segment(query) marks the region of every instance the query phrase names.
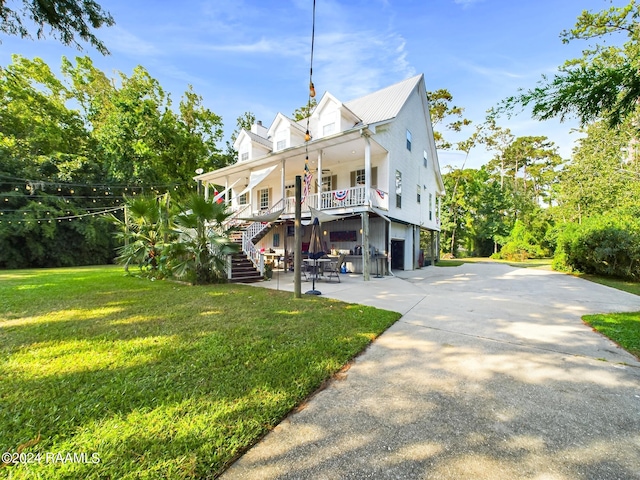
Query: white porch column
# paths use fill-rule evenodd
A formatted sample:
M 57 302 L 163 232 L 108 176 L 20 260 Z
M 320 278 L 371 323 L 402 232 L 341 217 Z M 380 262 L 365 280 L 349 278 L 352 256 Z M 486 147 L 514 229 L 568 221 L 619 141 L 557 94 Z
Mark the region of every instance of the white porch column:
M 285 188 L 285 162 L 284 158 L 281 162 L 281 194 L 280 196 L 282 200 L 283 206 L 284 207 L 286 207 Z
M 209 186 L 210 186 L 209 182 L 205 182 L 204 185 L 204 196 L 205 200 L 209 200 Z
M 318 200 L 316 208 L 322 208 L 321 204 L 322 180 L 322 150 L 319 150 L 317 158 L 317 184 Z
M 371 162 L 371 148 L 370 141 L 369 137 L 367 133 L 362 133 L 365 141 L 365 204 L 367 207 L 371 205 L 370 193 L 371 185 L 371 177 L 372 173 Z

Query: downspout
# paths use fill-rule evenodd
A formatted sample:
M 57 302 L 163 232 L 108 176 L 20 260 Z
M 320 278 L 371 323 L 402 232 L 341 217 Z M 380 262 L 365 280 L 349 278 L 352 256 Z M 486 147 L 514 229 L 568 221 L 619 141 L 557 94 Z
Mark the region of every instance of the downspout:
M 365 141 L 365 205 L 368 209 L 362 213 L 362 217 L 363 235 L 362 239 L 363 243 L 362 247 L 363 269 L 363 281 L 370 281 L 370 270 L 371 262 L 369 236 L 369 209 L 371 209 L 370 191 L 371 185 L 371 153 L 370 140 L 367 132 L 362 129 L 361 134 Z

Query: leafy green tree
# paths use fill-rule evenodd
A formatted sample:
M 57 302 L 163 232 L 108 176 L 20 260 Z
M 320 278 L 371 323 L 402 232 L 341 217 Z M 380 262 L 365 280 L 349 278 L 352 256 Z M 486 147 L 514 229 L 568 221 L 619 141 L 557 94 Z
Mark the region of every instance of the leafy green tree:
M 495 187 L 490 187 L 489 176 L 485 169 L 454 169 L 442 176 L 446 190 L 452 193 L 444 199 L 442 206 L 441 231 L 441 244 L 443 252 L 458 257 L 460 248 L 464 248 L 467 253 L 478 253 L 486 248 L 485 244 L 493 232 L 489 231 L 484 231 L 483 227 L 492 222 L 491 216 L 499 214 L 499 210 L 491 211 L 487 210 L 487 194 L 495 194 Z M 497 196 L 492 200 L 498 200 Z
M 640 171 L 633 141 L 634 127 L 627 124 L 616 129 L 612 129 L 602 120 L 589 126 L 584 130 L 586 136 L 578 140 L 572 160 L 561 172 L 557 193 L 558 208 L 556 214 L 559 221 L 580 223 L 586 218 L 608 212 L 621 207 L 635 206 L 640 195 Z
M 627 6 L 610 8 L 597 13 L 583 11 L 573 29 L 562 32 L 561 37 L 564 43 L 576 40 L 603 40 L 590 49 L 585 49 L 581 58 L 568 60 L 559 68 L 559 72 L 551 78 L 543 77 L 537 87 L 506 99 L 502 106 L 503 110 L 512 111 L 519 105 L 532 107 L 533 118 L 544 119 L 558 117 L 563 121 L 567 116 L 576 115 L 583 125 L 599 119 L 606 119 L 609 125 L 614 127 L 623 123 L 625 119 L 636 114 L 640 95 L 640 30 L 638 24 L 640 9 L 635 0 L 631 0 Z M 626 36 L 626 41 L 621 46 L 605 42 L 604 37 L 617 39 Z
M 14 55 L 12 64 L 0 70 L 0 145 L 1 170 L 14 176 L 42 179 L 57 179 L 70 181 L 87 171 L 96 169 L 91 156 L 92 145 L 79 112 L 69 109 L 66 105 L 70 92 L 41 59 L 30 60 Z
M 562 164 L 562 159 L 557 152 L 557 147 L 544 136 L 526 136 L 516 138 L 510 145 L 505 148 L 500 159 L 500 169 L 502 173 L 510 175 L 513 181 L 514 189 L 528 194 L 532 201 L 539 203 L 550 198 L 551 187 L 556 180 L 558 167 Z M 489 165 L 496 170 L 497 166 L 495 159 Z
M 293 112 L 292 117 L 297 122 L 304 120 L 311 116 L 313 112 L 317 105 L 317 101 L 315 98 L 311 98 L 308 103 L 301 107 L 297 109 Z
M 513 143 L 515 136 L 511 133 L 510 129 L 499 126 L 496 119 L 497 113 L 493 110 L 489 110 L 487 118 L 481 128 L 482 142 L 488 151 L 494 152 L 494 158 L 489 162 L 488 167 L 493 171 L 499 172 L 500 178 L 500 186 L 504 187 L 504 178 L 506 169 L 505 164 L 505 153 L 509 146 Z
M 76 35 L 82 40 L 91 44 L 102 54 L 109 54 L 108 49 L 94 34 L 92 30 L 107 26 L 112 26 L 115 22 L 110 13 L 103 11 L 100 5 L 92 0 L 21 0 L 22 8 L 10 8 L 7 1 L 3 0 L 0 3 L 0 32 L 25 38 L 31 38 L 28 26 L 32 22 L 37 28 L 36 36 L 40 39 L 44 37 L 48 26 L 53 37 L 59 39 L 63 44 L 81 47 L 76 39 Z
M 120 207 L 113 192 L 120 196 L 135 187 L 158 190 L 158 185 L 175 185 L 177 194 L 189 193 L 195 185 L 192 179 L 197 167 L 211 169 L 226 165 L 227 159 L 216 146 L 222 135 L 222 120 L 202 105 L 202 99 L 189 88 L 176 111 L 158 83 L 141 67 L 136 68 L 131 76 L 120 74 L 120 82 L 113 81 L 95 67 L 88 57 L 77 58 L 75 64 L 63 58 L 62 78 L 58 78 L 42 60 L 14 56 L 12 64 L 0 70 L 0 243 L 0 267 L 55 266 L 111 262 L 114 256 L 114 243 L 110 225 L 93 213 Z
M 442 125 L 446 129 L 451 131 L 460 132 L 462 128 L 471 124 L 471 121 L 463 117 L 464 112 L 464 108 L 452 105 L 453 97 L 451 93 L 446 89 L 440 89 L 433 91 L 426 91 L 427 95 L 432 123 L 434 127 L 434 137 L 437 149 L 449 149 L 454 145 L 446 140 L 442 132 L 435 130 Z
M 92 136 L 100 147 L 106 177 L 113 182 L 150 185 L 157 184 L 192 184 L 192 178 L 197 168 L 210 170 L 227 165 L 233 160 L 216 146 L 223 139 L 222 118 L 203 106 L 202 99 L 190 86 L 181 99 L 176 112 L 172 107 L 171 98 L 143 67 L 136 67 L 130 76 L 120 73 L 118 83 L 110 81 L 87 57 L 76 59 L 76 66 L 67 60 L 63 63 L 63 71 L 72 84 L 75 96 L 84 108 Z

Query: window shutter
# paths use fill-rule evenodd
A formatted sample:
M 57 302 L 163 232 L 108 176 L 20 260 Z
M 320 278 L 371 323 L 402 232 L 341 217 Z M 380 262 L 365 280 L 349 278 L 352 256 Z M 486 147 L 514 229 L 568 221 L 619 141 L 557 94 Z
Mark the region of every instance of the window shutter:
M 350 173 L 350 185 L 352 188 L 356 186 L 356 173 L 357 172 L 353 171 L 351 172 Z
M 371 187 L 373 188 L 377 188 L 378 186 L 378 167 L 372 167 L 371 176 Z
M 332 175 L 331 178 L 331 188 L 332 190 L 336 190 L 337 188 L 337 175 Z

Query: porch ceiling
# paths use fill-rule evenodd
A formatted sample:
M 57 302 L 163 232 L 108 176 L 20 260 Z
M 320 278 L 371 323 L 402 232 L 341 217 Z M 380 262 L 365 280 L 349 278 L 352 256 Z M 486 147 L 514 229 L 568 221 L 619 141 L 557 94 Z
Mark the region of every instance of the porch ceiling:
M 306 146 L 302 145 L 273 153 L 252 161 L 239 162 L 224 168 L 202 174 L 194 178 L 205 183 L 221 185 L 230 185 L 239 179 L 239 186 L 247 183 L 250 171 L 258 170 L 273 165 L 280 165 L 284 159 L 286 178 L 290 179 L 298 175 L 303 175 L 305 158 L 308 151 L 309 166 L 313 173 L 317 166 L 318 152 L 322 150 L 322 169 L 330 169 L 338 165 L 361 160 L 364 166 L 365 140 L 362 136 L 362 129 L 358 128 L 350 131 L 310 141 Z M 371 151 L 371 157 L 387 153 L 386 149 L 370 137 Z M 275 171 L 269 176 L 278 175 Z

